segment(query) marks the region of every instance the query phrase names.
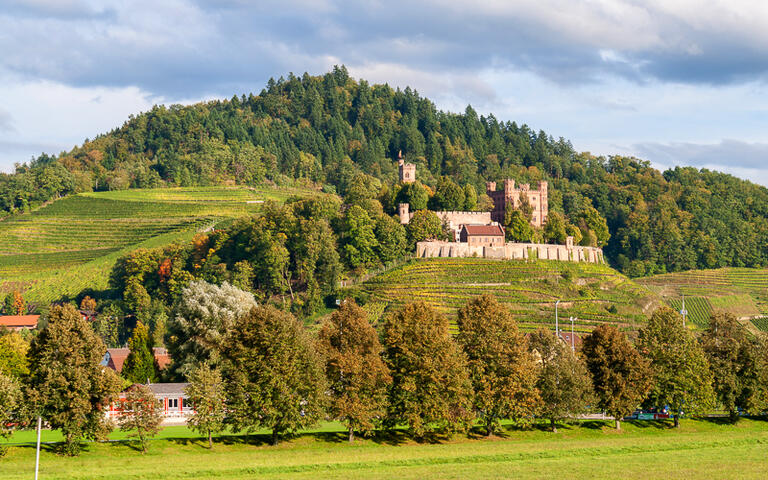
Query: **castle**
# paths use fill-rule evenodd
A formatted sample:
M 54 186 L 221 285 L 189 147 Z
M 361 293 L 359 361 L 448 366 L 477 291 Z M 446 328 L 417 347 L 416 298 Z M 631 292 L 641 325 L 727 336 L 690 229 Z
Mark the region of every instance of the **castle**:
M 492 199 L 494 206 L 491 216 L 492 220 L 498 222 L 503 223 L 508 203 L 514 208 L 519 208 L 522 202 L 522 197 L 525 196 L 532 208 L 531 224 L 538 228 L 545 224 L 548 214 L 548 182 L 544 181 L 538 181 L 538 190 L 531 190 L 530 184 L 522 184 L 519 188 L 515 188 L 515 180 L 508 179 L 504 181 L 504 190 L 496 191 L 496 182 L 486 182 L 486 188 L 488 196 Z
M 414 164 L 409 163 L 405 163 L 402 156 L 402 151 L 399 151 L 398 156 L 398 162 L 399 178 L 402 183 L 411 183 L 415 181 L 416 175 L 416 168 Z

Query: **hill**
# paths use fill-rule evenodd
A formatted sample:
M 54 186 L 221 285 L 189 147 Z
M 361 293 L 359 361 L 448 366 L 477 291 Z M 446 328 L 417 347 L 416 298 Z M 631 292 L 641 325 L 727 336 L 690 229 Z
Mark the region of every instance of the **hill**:
M 606 158 L 578 152 L 568 140 L 509 121 L 498 120 L 494 115 L 480 115 L 469 105 L 463 113 L 440 112 L 431 101 L 408 88 L 401 90 L 351 79 L 343 65 L 322 76 L 293 76 L 270 81 L 262 92 L 186 106 L 159 106 L 130 118 L 121 126 L 56 157 L 44 154 L 27 165 L 21 165 L 13 175 L 0 174 L 0 210 L 8 213 L 25 211 L 60 195 L 97 190 L 231 184 L 258 186 L 268 180 L 284 185 L 295 179 L 320 184 L 348 198 L 359 184 L 377 180 L 377 192 L 386 213 L 394 214 L 398 199 L 390 195 L 398 177 L 394 161 L 399 150 L 416 166 L 418 179 L 433 189 L 443 175 L 485 193 L 486 181 L 500 182 L 509 177 L 520 183 L 550 182 L 550 211 L 559 213 L 590 237 L 583 224 L 606 225 L 611 237 L 602 246 L 610 265 L 632 277 L 702 268 L 737 267 L 762 267 L 768 265 L 768 189 L 726 174 L 692 168 L 677 168 L 660 173 L 645 160 L 615 156 Z
M 494 295 L 502 302 L 509 305 L 522 329 L 530 331 L 540 326 L 554 330 L 555 316 L 555 301 L 560 300 L 558 311 L 562 329 L 569 330 L 569 316 L 578 317 L 574 327 L 577 332 L 587 332 L 602 323 L 609 323 L 631 332 L 637 330 L 645 321 L 645 314 L 658 304 L 658 297 L 608 266 L 591 264 L 548 261 L 503 261 L 476 258 L 418 259 L 376 276 L 349 290 L 366 302 L 365 308 L 376 316 L 389 308 L 395 308 L 409 301 L 422 300 L 447 314 L 454 322 L 457 311 L 471 298 L 486 293 Z
M 283 200 L 290 195 L 312 193 L 305 190 L 284 188 L 196 187 L 191 188 L 152 189 L 82 193 L 55 201 L 27 214 L 11 216 L 0 222 L 0 292 L 22 291 L 27 302 L 43 305 L 63 297 L 74 297 L 85 289 L 106 289 L 110 269 L 121 255 L 141 247 L 158 247 L 177 241 L 188 240 L 198 231 L 209 229 L 227 220 L 255 213 L 265 199 Z
M 732 314 L 753 330 L 768 332 L 768 269 L 724 268 L 709 270 L 697 270 L 660 275 L 637 279 L 637 283 L 645 286 L 677 310 L 682 309 L 682 297 L 685 296 L 685 306 L 691 321 L 701 329 L 708 325 L 710 314 L 719 312 Z

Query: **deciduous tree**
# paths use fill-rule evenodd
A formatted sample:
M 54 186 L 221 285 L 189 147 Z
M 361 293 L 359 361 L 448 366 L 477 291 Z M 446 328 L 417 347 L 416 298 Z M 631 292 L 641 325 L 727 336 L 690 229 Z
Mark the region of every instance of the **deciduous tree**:
M 652 375 L 647 362 L 629 341 L 624 333 L 609 325 L 601 325 L 594 329 L 583 341 L 582 352 L 585 358 L 587 367 L 591 374 L 598 407 L 615 418 L 616 430 L 620 429 L 620 421 L 641 403 L 652 384 Z
M 541 366 L 536 386 L 540 392 L 541 400 L 539 414 L 543 417 L 549 419 L 553 432 L 557 432 L 557 421 L 584 413 L 592 398 L 592 382 L 585 364 L 572 350 L 569 346 L 550 331 L 539 329 L 530 336 L 531 349 L 540 357 Z
M 376 331 L 369 322 L 366 312 L 352 300 L 346 300 L 342 304 L 323 325 L 318 335 L 318 348 L 325 358 L 325 370 L 329 385 L 331 396 L 330 411 L 333 417 L 343 421 L 349 430 L 349 442 L 354 441 L 354 434 L 356 430 L 365 434 L 372 431 L 376 421 L 386 413 L 386 399 L 387 387 L 391 382 L 389 371 L 381 358 L 382 348 Z
M 691 332 L 684 327 L 682 317 L 668 307 L 661 307 L 655 311 L 645 326 L 639 332 L 639 348 L 649 361 L 654 374 L 654 381 L 646 402 L 653 406 L 669 406 L 673 414 L 675 427 L 679 427 L 679 416 L 684 411 L 688 414 L 699 414 L 704 413 L 713 406 L 714 394 L 712 386 L 712 377 L 707 360 L 701 346 Z
M 444 240 L 446 236 L 445 230 L 443 224 L 438 216 L 434 212 L 427 210 L 421 210 L 416 212 L 406 228 L 408 238 L 411 248 L 415 248 L 416 243 L 427 240 Z
M 129 438 L 136 437 L 139 441 L 143 453 L 146 453 L 149 440 L 159 432 L 163 416 L 158 402 L 149 386 L 141 384 L 135 384 L 129 388 L 124 399 L 120 403 L 122 412 L 119 418 L 119 425 L 121 430 L 127 432 Z
M 483 295 L 468 302 L 458 313 L 459 334 L 457 339 L 468 359 L 468 367 L 474 392 L 474 406 L 487 435 L 491 435 L 500 425 L 500 419 L 509 418 L 523 422 L 534 414 L 540 399 L 536 386 L 538 367 L 534 357 L 529 351 L 527 339 L 519 332 L 516 323 L 508 309 L 490 295 Z
M 17 378 L 24 376 L 29 373 L 27 355 L 29 349 L 29 345 L 25 339 L 17 332 L 9 332 L 8 334 L 0 336 L 0 373 Z
M 224 423 L 226 415 L 226 395 L 224 383 L 220 370 L 212 368 L 205 363 L 193 370 L 189 377 L 189 384 L 185 391 L 195 410 L 194 414 L 188 419 L 188 424 L 191 429 L 208 437 L 209 448 L 213 448 L 212 436 L 224 430 Z
M 13 426 L 19 421 L 18 414 L 22 404 L 22 393 L 21 386 L 18 380 L 0 372 L 0 438 L 9 438 L 13 431 Z M 5 454 L 5 449 L 0 445 L 0 458 Z
M 407 305 L 386 319 L 384 326 L 385 356 L 393 381 L 390 387 L 387 425 L 405 424 L 414 436 L 421 437 L 428 433 L 439 431 L 459 431 L 467 428 L 472 418 L 472 386 L 469 376 L 466 357 L 450 336 L 448 328 L 448 320 L 423 302 Z
M 120 387 L 119 379 L 112 370 L 100 365 L 106 349 L 102 341 L 93 331 L 88 321 L 83 319 L 78 310 L 70 305 L 52 307 L 49 313 L 47 327 L 33 340 L 28 354 L 30 369 L 28 380 L 29 395 L 35 414 L 40 415 L 54 429 L 61 429 L 65 440 L 64 451 L 71 455 L 79 453 L 79 443 L 83 438 L 102 439 L 110 430 L 104 414 L 106 407 L 115 399 Z
M 252 431 L 260 427 L 272 429 L 272 443 L 277 443 L 280 435 L 313 425 L 320 419 L 324 411 L 327 390 L 323 370 L 322 361 L 302 324 L 289 313 L 278 310 L 271 306 L 259 306 L 237 320 L 224 349 L 228 399 L 228 416 L 235 431 Z

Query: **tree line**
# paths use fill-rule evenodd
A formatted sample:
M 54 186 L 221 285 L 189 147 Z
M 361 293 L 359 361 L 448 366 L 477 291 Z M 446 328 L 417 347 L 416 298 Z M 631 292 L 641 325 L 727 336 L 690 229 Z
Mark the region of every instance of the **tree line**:
M 440 112 L 431 101 L 409 88 L 402 90 L 351 79 L 343 65 L 322 76 L 292 75 L 272 81 L 257 95 L 251 94 L 186 106 L 157 106 L 146 112 L 129 118 L 122 126 L 59 155 L 43 154 L 28 163 L 18 165 L 14 174 L 0 174 L 0 209 L 8 213 L 22 212 L 60 196 L 83 191 L 223 184 L 259 185 L 265 183 L 314 185 L 346 196 L 359 175 L 393 186 L 398 178 L 394 160 L 400 150 L 417 166 L 418 179 L 434 192 L 444 177 L 469 186 L 479 198 L 485 192 L 485 182 L 514 178 L 520 183 L 550 182 L 550 211 L 578 226 L 606 224 L 605 251 L 608 262 L 631 277 L 691 269 L 730 266 L 758 267 L 768 264 L 768 189 L 712 170 L 678 167 L 661 173 L 647 161 L 621 156 L 602 157 L 576 151 L 569 141 L 490 115 L 480 115 L 469 105 L 463 113 Z M 441 197 L 446 207 L 473 208 L 473 193 L 468 190 Z M 518 217 L 513 224 L 520 239 L 531 235 Z M 602 233 L 594 229 L 598 242 Z
M 447 316 L 420 301 L 387 313 L 380 324 L 372 324 L 365 310 L 351 300 L 344 301 L 313 333 L 289 312 L 258 303 L 252 295 L 228 284 L 218 286 L 197 280 L 184 289 L 169 321 L 167 343 L 173 360 L 172 372 L 190 383 L 186 391 L 196 411 L 188 424 L 210 440 L 221 431 L 248 432 L 271 429 L 273 442 L 325 419 L 336 419 L 347 425 L 349 440 L 381 430 L 404 429 L 416 439 L 425 440 L 478 427 L 489 436 L 501 429 L 502 420 L 526 427 L 538 418 L 548 420 L 554 432 L 559 422 L 590 412 L 603 412 L 615 418 L 617 430 L 622 419 L 641 406 L 667 408 L 677 427 L 681 415 L 697 416 L 722 408 L 735 421 L 740 413 L 761 414 L 768 404 L 768 355 L 764 338 L 750 336 L 733 316 L 715 315 L 699 339 L 683 325 L 681 316 L 665 306 L 654 312 L 633 343 L 626 333 L 610 325 L 600 325 L 586 336 L 578 353 L 549 330 L 522 333 L 509 309 L 491 296 L 476 297 L 459 310 L 456 321 L 459 333 L 452 337 Z M 76 455 L 83 439 L 103 439 L 112 427 L 103 412 L 131 382 L 99 365 L 105 346 L 90 324 L 72 305 L 52 307 L 47 326 L 28 344 L 16 332 L 0 336 L 0 433 L 7 437 L 13 427 L 38 416 L 64 434 L 63 452 Z M 144 449 L 160 423 L 159 408 L 147 386 L 132 385 L 125 394 L 120 426 L 138 437 Z M 137 328 L 130 348 L 139 365 L 148 345 L 146 331 Z

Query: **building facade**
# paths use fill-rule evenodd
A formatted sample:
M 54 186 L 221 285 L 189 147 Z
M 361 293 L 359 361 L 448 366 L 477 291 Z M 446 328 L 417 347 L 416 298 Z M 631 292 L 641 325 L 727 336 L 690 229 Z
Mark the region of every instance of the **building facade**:
M 498 225 L 462 225 L 459 237 L 459 241 L 466 244 L 470 247 L 503 247 L 505 242 L 505 233 L 502 227 Z
M 522 197 L 527 197 L 528 202 L 532 208 L 532 213 L 531 224 L 536 227 L 540 227 L 545 224 L 548 214 L 548 182 L 544 181 L 538 182 L 538 189 L 531 189 L 530 184 L 521 184 L 518 189 L 515 184 L 515 181 L 511 179 L 506 179 L 502 190 L 496 190 L 497 186 L 496 182 L 486 182 L 486 187 L 487 193 L 494 203 L 494 208 L 491 214 L 492 220 L 503 224 L 508 203 L 514 208 L 518 208 L 521 205 Z
M 405 162 L 402 156 L 402 152 L 398 152 L 398 166 L 399 176 L 400 182 L 405 183 L 411 183 L 415 181 L 416 177 L 416 165 L 409 163 L 405 163 Z

